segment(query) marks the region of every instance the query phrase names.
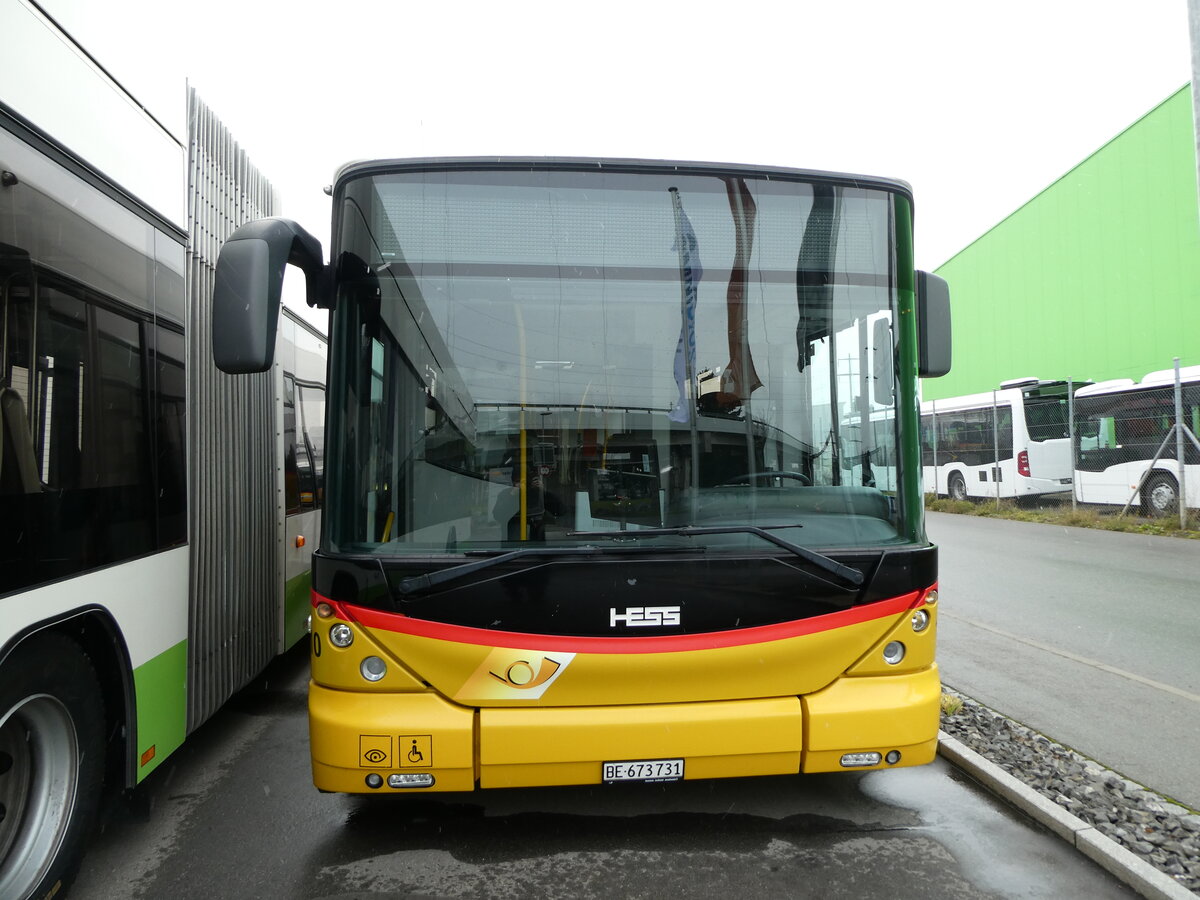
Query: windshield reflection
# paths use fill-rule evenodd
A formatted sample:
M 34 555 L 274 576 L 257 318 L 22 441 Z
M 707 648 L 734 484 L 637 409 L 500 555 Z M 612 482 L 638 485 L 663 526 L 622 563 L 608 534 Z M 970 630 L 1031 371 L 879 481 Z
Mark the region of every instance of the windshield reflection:
M 571 544 L 570 532 L 632 531 L 694 525 L 803 526 L 796 541 L 807 545 L 855 546 L 896 540 L 898 469 L 891 380 L 876 377 L 881 365 L 892 366 L 890 327 L 893 307 L 890 197 L 883 192 L 831 185 L 695 175 L 459 171 L 380 176 L 351 182 L 341 228 L 343 259 L 331 389 L 330 476 L 341 480 L 328 524 L 330 545 L 344 552 L 443 554 L 540 542 Z M 717 546 L 759 546 L 751 537 L 731 533 L 715 541 Z

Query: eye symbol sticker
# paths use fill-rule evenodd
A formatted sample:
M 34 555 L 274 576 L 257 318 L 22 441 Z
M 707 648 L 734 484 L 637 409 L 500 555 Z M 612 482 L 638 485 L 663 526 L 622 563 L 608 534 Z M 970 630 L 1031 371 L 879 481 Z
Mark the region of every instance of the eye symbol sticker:
M 359 735 L 360 751 L 360 766 L 386 768 L 391 767 L 392 753 L 392 739 L 390 735 Z

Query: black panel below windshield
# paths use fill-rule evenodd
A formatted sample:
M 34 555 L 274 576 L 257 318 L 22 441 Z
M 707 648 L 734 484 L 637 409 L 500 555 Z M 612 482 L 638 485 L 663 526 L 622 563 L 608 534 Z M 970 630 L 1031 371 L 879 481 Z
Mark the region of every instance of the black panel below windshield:
M 321 596 L 437 622 L 497 631 L 578 636 L 625 636 L 721 632 L 806 619 L 896 597 L 929 587 L 935 580 L 936 548 L 924 548 L 842 559 L 868 577 L 861 590 L 848 590 L 819 571 L 792 559 L 765 556 L 708 558 L 699 554 L 588 557 L 584 559 L 522 559 L 435 592 L 405 599 L 396 590 L 396 583 L 419 569 L 391 562 L 330 558 L 320 554 L 315 557 L 314 588 Z M 679 621 L 640 625 L 633 629 L 612 617 L 627 615 L 627 610 L 665 607 L 679 607 Z

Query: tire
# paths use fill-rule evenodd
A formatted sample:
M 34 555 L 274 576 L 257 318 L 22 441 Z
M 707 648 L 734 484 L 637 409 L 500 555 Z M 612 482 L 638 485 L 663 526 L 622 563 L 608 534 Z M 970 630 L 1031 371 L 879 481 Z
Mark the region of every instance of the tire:
M 104 705 L 95 670 L 79 645 L 65 636 L 52 632 L 33 637 L 17 647 L 0 668 L 0 897 L 21 900 L 61 896 L 75 876 L 96 815 L 104 777 Z
M 1150 475 L 1142 489 L 1141 502 L 1144 515 L 1162 517 L 1173 515 L 1178 512 L 1179 498 L 1178 485 L 1174 477 L 1165 473 Z
M 949 475 L 947 486 L 948 496 L 954 500 L 965 501 L 969 499 L 964 479 L 960 472 L 954 472 Z

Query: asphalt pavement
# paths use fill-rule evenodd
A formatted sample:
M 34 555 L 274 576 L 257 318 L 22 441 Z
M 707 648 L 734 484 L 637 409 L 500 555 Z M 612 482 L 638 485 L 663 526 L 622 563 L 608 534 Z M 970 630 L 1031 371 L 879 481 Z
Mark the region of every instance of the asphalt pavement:
M 1115 898 L 1135 894 L 1065 842 L 987 793 L 941 758 L 928 767 L 867 773 L 489 792 L 455 796 L 359 797 L 320 794 L 310 785 L 304 697 L 306 658 L 294 654 L 273 666 L 261 685 L 240 694 L 132 794 L 113 803 L 71 896 L 99 900 L 247 898 L 615 898 L 776 896 L 806 898 Z
M 1129 897 L 1134 894 L 1063 840 L 1027 819 L 940 758 L 931 767 L 839 775 L 489 792 L 465 795 L 370 798 L 319 794 L 310 783 L 305 702 L 307 659 L 303 651 L 287 655 L 195 734 L 138 789 L 110 805 L 72 896 L 90 898 L 207 898 L 520 897 L 722 897 L 751 894 L 823 898 Z M 1193 807 L 1200 805 L 1200 776 L 1192 758 L 1200 740 L 1200 675 L 1196 581 L 1200 543 L 932 514 L 929 535 L 941 545 L 940 658 L 945 682 L 1132 778 Z
M 1152 789 L 1194 809 L 1200 809 L 1200 766 L 1194 761 L 1200 729 L 1200 541 L 933 513 L 927 520 L 928 536 L 940 546 L 939 659 L 944 683 Z

